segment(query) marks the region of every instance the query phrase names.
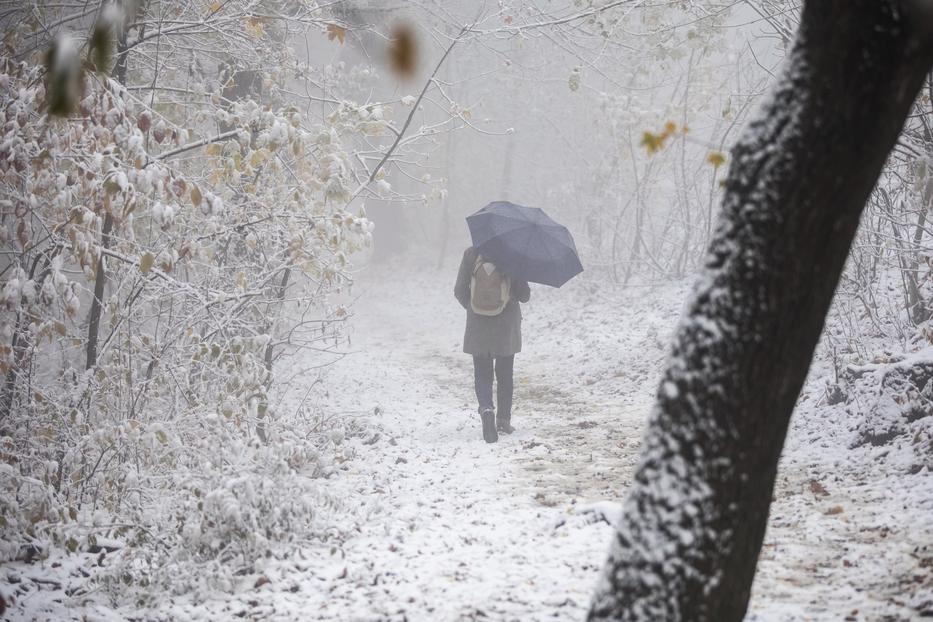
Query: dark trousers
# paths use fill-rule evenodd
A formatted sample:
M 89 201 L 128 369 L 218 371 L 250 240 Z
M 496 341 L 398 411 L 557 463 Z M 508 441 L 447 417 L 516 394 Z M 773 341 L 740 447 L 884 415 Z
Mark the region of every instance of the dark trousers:
M 473 356 L 475 389 L 480 411 L 489 408 L 493 408 L 492 391 L 494 374 L 497 387 L 497 415 L 500 420 L 510 421 L 513 391 L 513 373 L 514 355 L 506 356 Z

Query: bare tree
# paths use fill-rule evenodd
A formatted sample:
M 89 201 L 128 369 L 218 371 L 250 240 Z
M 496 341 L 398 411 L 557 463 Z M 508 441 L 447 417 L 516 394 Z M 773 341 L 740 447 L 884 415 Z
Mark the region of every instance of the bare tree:
M 805 3 L 797 37 L 782 76 L 766 104 L 735 147 L 719 222 L 707 253 L 705 266 L 675 340 L 643 446 L 642 461 L 629 494 L 589 616 L 589 620 L 739 620 L 744 616 L 768 517 L 777 465 L 790 419 L 863 208 L 933 60 L 933 12 L 929 3 L 907 0 L 836 0 Z

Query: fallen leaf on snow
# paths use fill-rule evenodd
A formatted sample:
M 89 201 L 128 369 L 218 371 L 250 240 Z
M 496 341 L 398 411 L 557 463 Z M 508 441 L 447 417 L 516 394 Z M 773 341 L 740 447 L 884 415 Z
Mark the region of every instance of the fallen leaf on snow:
M 814 493 L 822 496 L 826 496 L 829 494 L 823 485 L 819 482 L 815 480 L 811 480 L 809 485 L 810 491 Z

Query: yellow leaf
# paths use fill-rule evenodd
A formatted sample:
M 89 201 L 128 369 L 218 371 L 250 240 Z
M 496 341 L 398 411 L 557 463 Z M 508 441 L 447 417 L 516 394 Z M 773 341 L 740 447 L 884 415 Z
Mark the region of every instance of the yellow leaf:
M 140 269 L 141 273 L 145 275 L 149 273 L 154 263 L 155 259 L 154 255 L 149 252 L 145 252 L 140 259 Z
M 345 42 L 346 29 L 342 27 L 335 24 L 328 24 L 327 29 L 328 39 L 332 41 L 335 39 L 337 39 L 341 45 Z
M 664 134 L 667 136 L 673 135 L 677 131 L 677 126 L 673 121 L 668 121 L 664 127 Z
M 717 169 L 725 163 L 726 159 L 725 155 L 720 152 L 716 151 L 717 152 L 710 152 L 707 157 L 707 161 L 716 169 Z
M 201 204 L 202 199 L 202 195 L 199 189 L 196 185 L 192 185 L 190 193 L 191 198 L 193 205 L 197 207 Z
M 645 147 L 649 154 L 653 154 L 663 148 L 666 137 L 664 134 L 657 135 L 647 131 L 643 133 L 642 139 L 640 144 Z
M 261 18 L 249 17 L 244 21 L 244 27 L 246 31 L 253 39 L 261 39 L 265 34 Z

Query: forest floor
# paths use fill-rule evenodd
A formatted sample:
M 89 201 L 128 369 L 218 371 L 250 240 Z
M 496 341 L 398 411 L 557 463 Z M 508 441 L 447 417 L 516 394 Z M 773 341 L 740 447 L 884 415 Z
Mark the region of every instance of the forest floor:
M 452 297 L 453 274 L 424 275 L 402 285 L 383 272 L 366 275 L 358 285 L 351 352 L 327 371 L 327 409 L 340 416 L 358 416 L 377 431 L 364 441 L 348 438 L 347 460 L 327 484 L 346 501 L 346 527 L 319 548 L 295 552 L 294 559 L 269 561 L 261 580 L 247 576 L 241 589 L 208 599 L 174 598 L 160 613 L 167 619 L 216 619 L 350 621 L 581 620 L 585 612 L 606 552 L 613 518 L 635 468 L 644 423 L 687 289 L 686 283 L 612 290 L 582 276 L 558 291 L 536 285 L 524 310 L 524 350 L 516 357 L 513 423 L 518 431 L 490 445 L 483 442 L 473 394 L 471 359 L 460 351 L 464 314 Z M 813 620 L 913 620 L 933 612 L 933 474 L 925 470 L 908 476 L 893 463 L 875 460 L 876 448 L 849 449 L 852 424 L 821 406 L 821 388 L 812 380 L 804 392 L 789 434 L 748 619 L 756 621 Z M 826 363 L 816 362 L 813 375 L 826 374 Z
M 524 310 L 524 351 L 516 357 L 514 424 L 519 431 L 492 444 L 483 443 L 473 394 L 471 359 L 461 352 L 463 313 L 452 297 L 452 278 L 425 276 L 405 286 L 370 276 L 360 284 L 352 353 L 330 371 L 330 385 L 344 388 L 333 407 L 345 412 L 376 412 L 385 437 L 361 450 L 345 475 L 381 508 L 357 535 L 344 541 L 329 576 L 325 571 L 309 605 L 318 620 L 578 620 L 583 618 L 611 535 L 610 520 L 636 466 L 643 426 L 687 289 L 686 282 L 616 291 L 583 277 L 559 290 L 537 286 Z M 820 407 L 821 386 L 806 390 L 789 434 L 749 616 L 751 620 L 908 620 L 933 611 L 933 476 L 928 471 L 908 476 L 871 459 L 872 449 L 849 450 L 852 423 L 822 420 L 829 413 Z M 815 364 L 814 374 L 826 372 L 825 365 Z

